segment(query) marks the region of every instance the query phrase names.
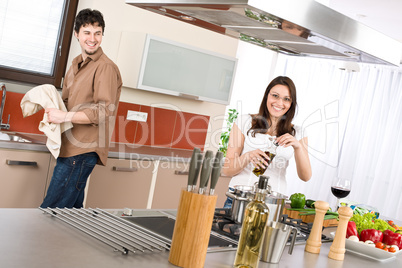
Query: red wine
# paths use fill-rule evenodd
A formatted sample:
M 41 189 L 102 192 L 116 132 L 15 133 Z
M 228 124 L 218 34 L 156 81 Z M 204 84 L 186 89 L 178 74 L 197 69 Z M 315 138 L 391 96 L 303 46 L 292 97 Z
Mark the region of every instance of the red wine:
M 349 195 L 350 191 L 350 189 L 346 189 L 341 187 L 332 186 L 331 188 L 332 194 L 338 198 L 343 198 Z

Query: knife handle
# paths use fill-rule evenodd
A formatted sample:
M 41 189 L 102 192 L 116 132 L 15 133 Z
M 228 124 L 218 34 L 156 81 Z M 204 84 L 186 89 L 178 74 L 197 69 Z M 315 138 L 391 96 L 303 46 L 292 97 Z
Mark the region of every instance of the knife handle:
M 198 173 L 196 173 L 197 163 L 199 157 L 198 156 L 200 153 L 201 155 L 201 150 L 198 148 L 194 148 L 190 162 L 188 176 L 188 180 L 187 187 L 188 191 L 192 191 L 192 186 L 195 182 L 198 175 Z
M 195 190 L 196 188 L 197 183 L 199 174 L 200 174 L 201 167 L 202 165 L 202 160 L 203 156 L 200 151 L 196 156 L 196 160 L 195 173 L 193 182 L 192 186 L 192 190 Z
M 215 156 L 212 169 L 210 187 L 210 195 L 213 195 L 214 193 L 215 187 L 220 176 L 220 174 L 223 162 L 223 152 L 219 151 L 218 151 Z
M 203 188 L 206 186 L 211 173 L 212 166 L 213 152 L 209 150 L 205 153 L 205 154 L 203 162 L 201 169 L 200 181 L 199 188 L 199 193 L 202 194 L 204 190 Z

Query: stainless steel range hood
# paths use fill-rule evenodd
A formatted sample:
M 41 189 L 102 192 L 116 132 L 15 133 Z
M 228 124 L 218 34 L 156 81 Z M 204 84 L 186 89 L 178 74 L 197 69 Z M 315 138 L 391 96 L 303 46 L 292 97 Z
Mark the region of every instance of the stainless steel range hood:
M 319 57 L 334 59 L 399 66 L 401 57 L 402 44 L 395 40 L 356 21 L 312 0 L 229 0 L 225 1 L 213 0 L 197 0 L 193 1 L 181 0 L 149 0 L 145 1 L 135 0 L 127 0 L 126 3 L 166 16 L 179 20 L 265 47 L 272 50 L 291 55 Z

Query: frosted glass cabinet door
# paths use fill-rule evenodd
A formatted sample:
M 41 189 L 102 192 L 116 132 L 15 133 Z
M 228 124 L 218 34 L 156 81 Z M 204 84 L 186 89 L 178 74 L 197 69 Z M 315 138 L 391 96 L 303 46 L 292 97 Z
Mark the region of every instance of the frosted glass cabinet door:
M 151 91 L 173 95 L 225 104 L 229 103 L 235 73 L 236 63 L 236 59 L 224 55 L 178 43 L 172 41 L 149 35 L 147 37 L 140 72 L 138 88 Z

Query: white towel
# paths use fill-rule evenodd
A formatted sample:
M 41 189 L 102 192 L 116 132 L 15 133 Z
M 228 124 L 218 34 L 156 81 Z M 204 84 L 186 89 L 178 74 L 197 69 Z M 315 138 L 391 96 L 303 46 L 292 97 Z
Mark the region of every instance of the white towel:
M 39 86 L 33 88 L 26 93 L 21 101 L 20 105 L 22 110 L 23 117 L 29 116 L 35 113 L 44 108 L 55 108 L 63 111 L 67 111 L 65 106 L 60 95 L 56 89 L 53 85 L 46 84 Z M 43 132 L 47 136 L 47 140 L 46 145 L 49 150 L 56 159 L 59 156 L 61 143 L 61 133 L 73 127 L 73 125 L 71 122 L 67 122 L 59 124 L 49 123 L 46 112 L 43 118 L 39 125 L 39 130 Z

